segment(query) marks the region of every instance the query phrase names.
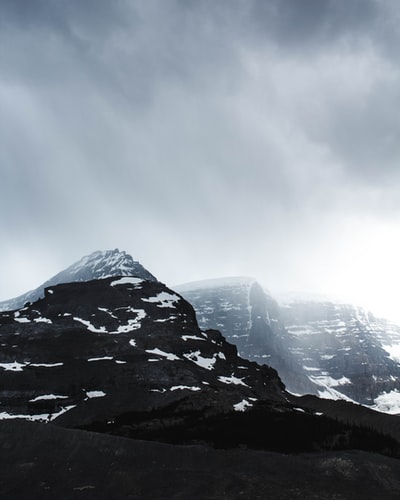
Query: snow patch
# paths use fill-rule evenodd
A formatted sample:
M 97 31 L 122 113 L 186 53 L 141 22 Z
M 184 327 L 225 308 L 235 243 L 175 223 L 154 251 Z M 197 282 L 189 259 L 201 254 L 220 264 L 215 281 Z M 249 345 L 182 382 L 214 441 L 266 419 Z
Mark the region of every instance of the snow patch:
M 142 284 L 144 281 L 143 279 L 132 277 L 124 277 L 110 283 L 110 286 L 116 286 L 120 285 L 131 284 L 135 286 L 135 288 L 140 288 L 138 285 Z
M 182 335 L 182 339 L 185 341 L 190 340 L 196 340 L 205 341 L 205 339 L 201 337 L 199 337 L 195 335 Z
M 66 399 L 69 397 L 67 396 L 61 395 L 47 394 L 45 395 L 40 395 L 28 401 L 30 402 L 34 402 L 44 400 Z
M 388 393 L 385 392 L 373 400 L 375 404 L 368 407 L 377 411 L 394 415 L 400 414 L 400 392 L 396 390 L 393 390 Z
M 39 322 L 46 323 L 52 324 L 52 320 L 51 320 L 48 318 L 42 317 L 38 317 L 40 318 L 34 318 L 34 322 L 41 323 Z
M 216 361 L 216 356 L 215 354 L 213 358 L 206 358 L 202 356 L 200 351 L 197 351 L 189 353 L 183 354 L 184 357 L 190 361 L 194 362 L 197 365 L 208 370 L 212 370 Z
M 152 354 L 160 355 L 160 356 L 164 357 L 170 361 L 179 360 L 180 358 L 174 354 L 165 352 L 157 348 L 150 350 L 146 350 L 147 353 Z
M 114 358 L 110 356 L 103 356 L 105 357 L 101 357 L 89 358 L 87 361 L 89 362 L 105 360 L 113 360 Z
M 74 320 L 86 326 L 88 330 L 94 333 L 106 333 L 107 331 L 105 327 L 103 326 L 99 327 L 101 328 L 96 328 L 95 326 L 91 324 L 91 322 L 78 317 L 73 317 Z
M 394 344 L 396 345 L 389 344 L 385 344 L 387 345 L 382 345 L 383 349 L 389 354 L 390 359 L 391 359 L 396 362 L 400 363 L 400 344 Z
M 76 407 L 76 405 L 71 405 L 62 408 L 59 412 L 51 414 L 51 413 L 31 415 L 17 414 L 17 415 L 4 412 L 0 412 L 0 420 L 15 419 L 23 419 L 31 421 L 49 422 L 54 420 L 64 413 Z
M 133 319 L 128 319 L 128 321 L 126 324 L 118 326 L 117 330 L 109 333 L 112 334 L 128 333 L 130 332 L 141 328 L 141 320 L 143 320 L 146 316 L 146 312 L 142 309 L 131 309 L 130 313 L 131 312 L 136 313 L 137 317 Z
M 106 393 L 102 391 L 86 391 L 86 395 L 89 399 L 102 397 L 106 396 Z
M 201 389 L 200 387 L 192 386 L 193 387 L 181 385 L 179 386 L 174 386 L 170 388 L 170 391 L 180 390 L 184 390 L 185 389 L 190 390 L 196 392 L 196 391 L 200 391 Z
M 253 406 L 252 403 L 251 403 L 245 399 L 242 400 L 242 401 L 238 403 L 233 405 L 234 410 L 237 411 L 243 412 L 247 410 L 248 408 Z
M 219 376 L 218 379 L 220 382 L 227 384 L 242 385 L 246 387 L 250 387 L 245 383 L 243 382 L 243 378 L 239 378 L 235 377 L 232 373 L 231 377 L 229 377 Z
M 142 298 L 142 301 L 145 302 L 154 303 L 158 303 L 156 307 L 163 308 L 175 308 L 175 303 L 181 300 L 179 296 L 175 294 L 171 294 L 163 291 L 158 294 L 156 295 L 158 296 L 147 298 L 149 299 Z
M 32 363 L 28 366 L 37 367 L 41 367 L 50 368 L 54 367 L 63 366 L 63 363 Z
M 318 392 L 318 396 L 323 399 L 338 400 L 342 400 L 354 403 L 355 404 L 359 404 L 344 394 L 332 388 L 326 387 L 322 390 L 316 391 Z
M 21 323 L 29 323 L 32 321 L 27 318 L 23 317 L 14 317 L 14 321 Z
M 16 361 L 12 362 L 14 363 L 0 363 L 0 367 L 4 369 L 6 371 L 23 371 L 23 368 L 29 364 L 30 363 L 20 363 Z
M 337 387 L 342 385 L 351 384 L 351 380 L 344 376 L 339 379 L 335 379 L 332 377 L 324 375 L 320 375 L 322 376 L 309 376 L 310 379 L 315 383 L 321 386 L 332 387 Z

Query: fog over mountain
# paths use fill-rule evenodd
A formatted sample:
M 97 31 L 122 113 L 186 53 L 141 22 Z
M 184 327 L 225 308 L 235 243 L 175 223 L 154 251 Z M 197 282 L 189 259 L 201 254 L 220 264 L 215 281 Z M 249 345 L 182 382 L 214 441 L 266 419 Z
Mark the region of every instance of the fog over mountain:
M 397 296 L 399 240 L 399 105 L 400 73 L 398 63 L 400 5 L 393 0 L 272 0 L 266 1 L 98 0 L 60 2 L 35 0 L 26 3 L 4 0 L 0 4 L 0 201 L 1 205 L 0 300 L 9 299 L 34 288 L 94 248 L 124 248 L 168 285 L 219 276 L 254 276 L 270 290 L 304 290 L 345 295 L 351 303 L 364 303 L 380 316 L 399 317 Z

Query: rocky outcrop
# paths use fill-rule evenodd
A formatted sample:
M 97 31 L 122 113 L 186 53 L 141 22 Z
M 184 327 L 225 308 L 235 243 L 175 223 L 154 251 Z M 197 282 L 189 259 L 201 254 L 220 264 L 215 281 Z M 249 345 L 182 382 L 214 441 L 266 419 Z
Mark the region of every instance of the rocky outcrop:
M 178 413 L 177 406 L 185 413 L 185 408 L 193 412 L 226 412 L 250 408 L 259 400 L 264 398 L 285 402 L 284 387 L 274 369 L 238 358 L 236 347 L 227 343 L 217 330 L 203 331 L 198 327 L 193 309 L 183 298 L 160 283 L 133 277 L 121 277 L 78 283 L 63 284 L 46 289 L 44 298 L 20 310 L 0 313 L 0 336 L 1 340 L 0 365 L 0 418 L 24 417 L 32 420 L 53 421 L 75 426 L 105 425 L 114 428 L 126 421 L 126 413 L 144 414 L 155 410 Z
M 236 344 L 241 356 L 272 366 L 277 370 L 289 391 L 299 394 L 316 394 L 323 398 L 351 400 L 390 413 L 400 413 L 400 328 L 384 320 L 375 318 L 372 314 L 359 307 L 322 300 L 304 300 L 298 299 L 278 304 L 255 280 L 247 278 L 229 278 L 221 280 L 211 280 L 192 283 L 176 287 L 194 306 L 200 324 L 205 328 L 219 328 L 229 341 Z
M 291 334 L 293 341 L 289 349 L 308 372 L 312 381 L 327 387 L 319 391 L 320 396 L 335 397 L 342 395 L 363 404 L 382 407 L 384 401 L 392 396 L 392 406 L 388 405 L 387 410 L 400 411 L 400 398 L 395 396 L 400 389 L 400 365 L 396 357 L 396 348 L 400 343 L 400 328 L 376 318 L 370 313 L 359 307 L 325 301 L 297 301 L 282 306 L 282 317 L 288 330 Z
M 289 348 L 293 339 L 285 328 L 281 318 L 281 311 L 276 301 L 254 279 L 241 277 L 201 281 L 174 287 L 194 306 L 199 324 L 203 328 L 216 328 L 220 330 L 226 339 L 236 345 L 241 356 L 275 368 L 286 385 L 287 389 L 295 393 L 312 393 L 317 394 L 318 388 L 309 378 L 307 373 Z

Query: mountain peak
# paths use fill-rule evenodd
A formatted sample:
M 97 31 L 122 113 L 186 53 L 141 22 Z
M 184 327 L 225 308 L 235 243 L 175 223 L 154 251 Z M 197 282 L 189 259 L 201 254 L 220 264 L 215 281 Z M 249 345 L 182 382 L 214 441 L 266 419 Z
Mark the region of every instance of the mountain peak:
M 141 265 L 138 261 L 134 261 L 131 255 L 117 249 L 102 251 L 98 250 L 84 257 L 54 277 L 50 281 L 57 279 L 57 283 L 76 281 L 88 281 L 94 279 L 101 279 L 113 276 L 136 276 L 151 281 L 158 281 L 155 277 Z M 54 282 L 49 285 L 56 284 Z
M 98 250 L 85 256 L 64 270 L 54 276 L 34 290 L 28 292 L 18 297 L 0 302 L 0 310 L 11 310 L 20 308 L 27 302 L 33 302 L 44 296 L 44 288 L 62 283 L 82 282 L 116 276 L 134 276 L 145 280 L 157 282 L 157 279 L 129 254 L 116 248 L 117 249 L 104 251 Z

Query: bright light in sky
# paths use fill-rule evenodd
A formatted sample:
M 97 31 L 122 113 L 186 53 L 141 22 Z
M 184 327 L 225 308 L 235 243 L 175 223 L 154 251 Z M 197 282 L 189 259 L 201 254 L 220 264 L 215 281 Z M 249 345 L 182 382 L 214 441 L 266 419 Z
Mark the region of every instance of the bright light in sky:
M 367 220 L 363 219 L 343 220 L 340 225 L 333 234 L 327 234 L 325 241 L 321 241 L 313 250 L 312 245 L 300 253 L 299 259 L 303 259 L 304 266 L 303 275 L 297 274 L 292 283 L 305 283 L 300 292 L 312 292 L 330 297 L 342 301 L 365 307 L 378 317 L 384 317 L 400 324 L 400 292 L 399 288 L 400 280 L 400 234 L 398 230 L 400 221 L 385 222 L 372 218 Z M 289 289 L 292 285 L 288 279 L 285 285 Z M 277 288 L 283 291 L 277 283 Z M 295 265 L 300 268 L 298 261 Z
M 369 221 L 361 227 L 349 228 L 346 232 L 342 250 L 339 255 L 327 288 L 350 299 L 354 302 L 367 307 L 376 315 L 385 317 L 400 322 L 400 292 L 399 288 L 400 280 L 400 242 L 399 223 L 384 223 L 380 221 Z

